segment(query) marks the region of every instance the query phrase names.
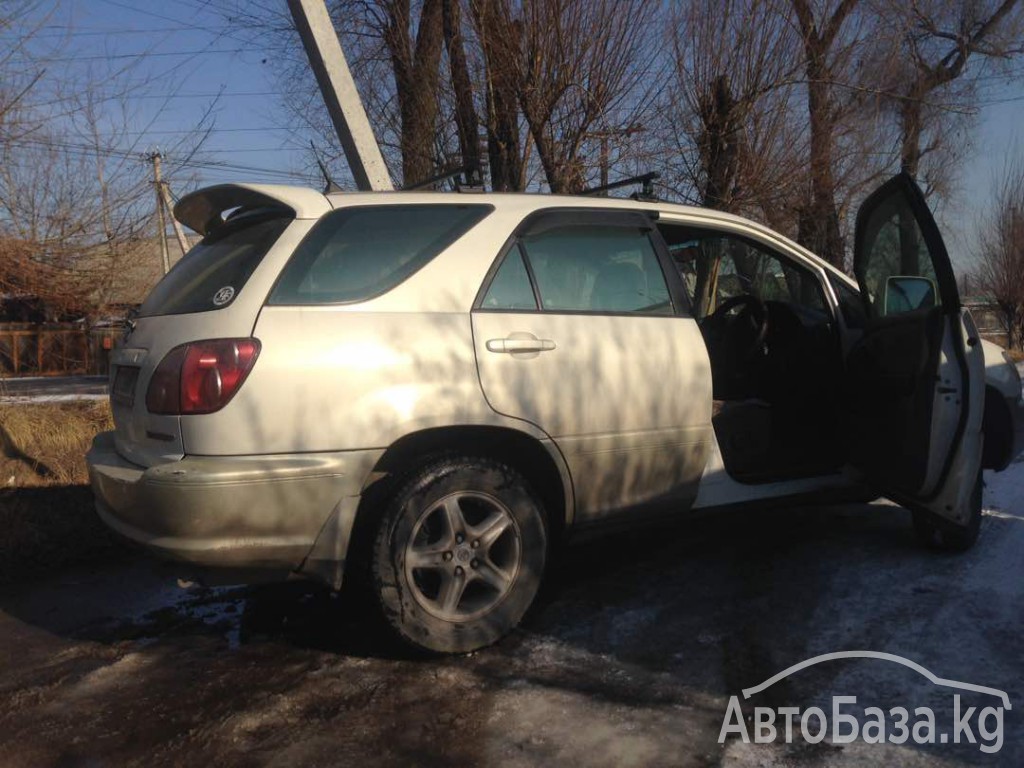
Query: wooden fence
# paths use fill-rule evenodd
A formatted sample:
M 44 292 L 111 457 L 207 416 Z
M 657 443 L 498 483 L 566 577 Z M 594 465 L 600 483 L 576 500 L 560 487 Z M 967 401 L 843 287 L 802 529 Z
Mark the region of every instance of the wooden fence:
M 43 326 L 27 324 L 0 325 L 0 378 L 36 376 L 86 375 L 105 375 L 109 369 L 109 357 L 117 339 L 124 333 L 120 328 L 107 328 L 87 330 L 76 326 Z

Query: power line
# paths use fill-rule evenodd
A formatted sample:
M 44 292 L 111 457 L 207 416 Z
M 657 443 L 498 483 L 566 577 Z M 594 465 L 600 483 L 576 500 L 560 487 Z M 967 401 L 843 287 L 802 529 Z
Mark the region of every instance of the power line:
M 238 48 L 214 49 L 204 49 L 185 51 L 148 52 L 138 52 L 123 54 L 111 54 L 76 56 L 51 58 L 45 57 L 44 62 L 74 62 L 86 60 L 102 60 L 125 59 L 180 56 L 193 56 L 205 54 L 227 54 L 259 51 L 259 49 L 250 47 Z
M 179 25 L 184 28 L 212 33 L 210 29 L 178 19 L 151 11 L 135 7 L 131 5 L 114 0 L 100 0 L 106 4 L 136 13 L 149 17 Z M 249 42 L 249 41 L 232 34 L 224 28 L 215 34 L 217 38 L 222 37 L 226 37 L 243 42 Z
M 283 131 L 294 132 L 294 129 L 283 127 L 236 127 L 234 128 L 211 128 L 201 131 L 212 133 L 267 132 L 273 131 L 276 132 Z M 136 137 L 154 135 L 176 135 L 193 133 L 195 129 L 158 129 L 135 132 L 127 132 L 118 135 Z
M 186 26 L 145 28 L 141 29 L 133 28 L 111 28 L 107 29 L 87 28 L 82 28 L 71 25 L 45 25 L 39 29 L 50 30 L 66 30 L 62 32 L 31 33 L 27 36 L 33 39 L 41 39 L 75 37 L 84 37 L 118 35 L 137 34 L 171 33 L 191 31 L 204 31 L 210 34 L 215 34 L 214 30 L 195 28 Z
M 209 92 L 166 94 L 132 95 L 130 100 L 153 99 L 166 100 L 171 99 L 194 98 L 208 98 L 225 97 L 227 98 L 281 96 L 280 92 L 272 91 L 213 91 Z M 119 98 L 121 94 L 109 96 L 99 96 L 100 99 L 108 99 Z
M 50 148 L 81 157 L 102 156 L 141 161 L 145 161 L 148 157 L 142 153 L 109 147 L 99 147 L 63 141 L 53 141 L 42 139 L 23 138 L 9 141 L 9 145 L 31 146 L 42 148 Z M 221 170 L 227 172 L 233 172 L 274 176 L 290 180 L 307 180 L 307 175 L 301 173 L 277 169 L 213 160 L 201 160 L 194 158 L 177 160 L 166 155 L 163 162 L 183 168 L 192 168 L 202 170 Z

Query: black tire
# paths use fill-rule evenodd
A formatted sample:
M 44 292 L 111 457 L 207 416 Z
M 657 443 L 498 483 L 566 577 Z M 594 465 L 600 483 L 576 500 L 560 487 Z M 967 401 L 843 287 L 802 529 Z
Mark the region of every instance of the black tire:
M 369 589 L 384 621 L 402 641 L 418 649 L 439 653 L 466 653 L 496 642 L 519 623 L 538 591 L 546 562 L 547 538 L 543 506 L 520 474 L 504 464 L 479 458 L 459 457 L 438 460 L 424 466 L 393 496 L 376 526 L 369 571 Z
M 912 512 L 914 529 L 919 540 L 928 548 L 938 551 L 961 553 L 969 550 L 978 539 L 982 516 L 983 494 L 983 485 L 982 474 L 980 469 L 970 499 L 970 518 L 965 526 L 961 526 L 939 517 L 929 510 L 916 509 Z

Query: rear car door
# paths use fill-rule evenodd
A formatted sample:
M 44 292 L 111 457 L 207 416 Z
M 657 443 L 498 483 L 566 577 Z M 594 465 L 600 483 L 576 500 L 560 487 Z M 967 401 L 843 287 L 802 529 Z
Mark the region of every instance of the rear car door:
M 526 220 L 495 264 L 478 297 L 472 318 L 476 356 L 482 388 L 492 409 L 531 422 L 551 436 L 565 457 L 575 486 L 577 522 L 596 521 L 643 507 L 686 510 L 693 502 L 711 441 L 711 381 L 709 360 L 697 325 L 689 314 L 678 276 L 671 271 L 666 249 L 650 218 L 640 212 L 562 210 L 537 213 Z
M 984 394 L 984 364 L 978 333 L 968 312 L 961 307 L 955 277 L 945 245 L 920 189 L 907 174 L 899 174 L 869 196 L 858 213 L 855 238 L 854 267 L 866 315 L 862 337 L 850 348 L 847 359 L 848 434 L 851 464 L 865 472 L 867 479 L 889 496 L 911 506 L 925 508 L 957 523 L 966 523 L 968 499 L 978 477 L 981 455 L 981 422 Z

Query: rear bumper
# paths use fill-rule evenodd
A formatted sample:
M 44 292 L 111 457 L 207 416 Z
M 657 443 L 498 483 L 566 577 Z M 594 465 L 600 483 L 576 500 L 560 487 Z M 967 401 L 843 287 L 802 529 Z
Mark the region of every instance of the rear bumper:
M 323 530 L 339 535 L 336 518 L 344 508 L 350 520 L 364 479 L 383 452 L 379 451 L 232 457 L 186 457 L 181 460 L 148 468 L 139 467 L 123 459 L 114 449 L 113 432 L 98 435 L 86 457 L 99 516 L 112 530 L 164 558 L 186 564 L 188 573 L 204 574 L 209 570 L 237 574 L 237 579 L 216 578 L 215 572 L 211 581 L 246 581 L 286 575 L 300 569 Z M 330 550 L 343 565 L 348 531 L 344 530 L 344 542 L 331 542 Z

